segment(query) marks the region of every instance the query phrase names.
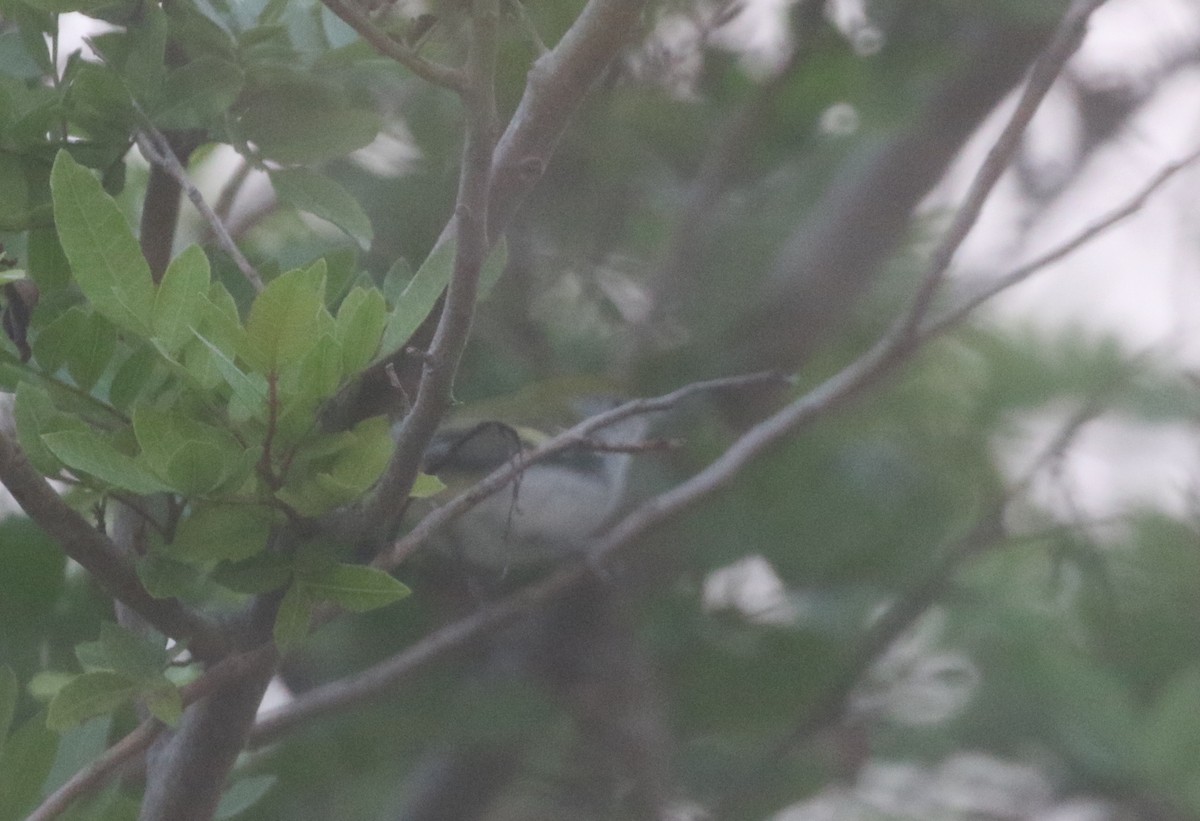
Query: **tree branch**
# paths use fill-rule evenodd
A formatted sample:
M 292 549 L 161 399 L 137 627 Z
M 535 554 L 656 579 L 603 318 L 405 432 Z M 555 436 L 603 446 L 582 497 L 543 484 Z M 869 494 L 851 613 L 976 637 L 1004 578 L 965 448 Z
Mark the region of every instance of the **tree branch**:
M 461 94 L 466 92 L 469 82 L 466 71 L 437 64 L 420 57 L 417 53 L 376 26 L 367 14 L 350 0 L 320 0 L 328 9 L 352 28 L 379 53 L 394 60 L 410 70 L 415 75 L 429 82 Z
M 707 467 L 683 483 L 639 506 L 599 539 L 592 554 L 599 559 L 627 545 L 731 482 L 744 468 L 784 438 L 835 409 L 886 376 L 917 353 L 933 336 L 917 336 L 913 332 L 928 310 L 928 300 L 919 295 L 901 317 L 870 349 L 837 373 L 769 417 L 753 426 Z M 998 177 L 997 169 L 1005 167 L 1020 144 L 1006 128 L 972 182 L 971 193 L 963 207 L 964 216 L 956 218 L 922 276 L 922 283 L 939 282 L 946 266 L 966 236 L 960 225 L 970 225 Z M 1042 63 L 1043 69 L 1030 78 L 1029 85 L 1044 96 L 1047 71 L 1058 72 L 1078 43 L 1078 33 L 1084 29 L 1088 15 L 1105 0 L 1076 0 L 1064 17 L 1046 52 L 1050 57 Z M 1018 110 L 1011 119 L 1027 125 L 1032 111 Z
M 45 800 L 28 817 L 25 821 L 49 821 L 65 812 L 74 801 L 103 787 L 125 766 L 144 753 L 166 728 L 159 720 L 151 718 L 146 720 L 85 767 L 77 772 Z M 196 680 L 180 688 L 182 704 L 186 707 L 203 698 L 209 697 L 234 684 L 264 664 L 273 663 L 273 648 L 261 647 L 255 650 L 228 657 L 217 664 Z
M 591 574 L 589 567 L 569 567 L 542 581 L 437 632 L 392 659 L 356 675 L 310 690 L 288 705 L 265 716 L 251 731 L 251 747 L 263 746 L 316 718 L 377 698 L 427 664 L 495 630 L 515 618 L 562 595 Z M 1200 159 L 1199 150 L 1162 170 L 1130 201 L 1045 256 L 999 279 L 982 294 L 922 330 L 918 342 L 922 345 L 957 326 L 984 301 L 1075 250 L 1141 207 L 1149 196 L 1178 171 Z M 763 374 L 693 384 L 659 398 L 637 400 L 589 419 L 531 451 L 522 462 L 526 466 L 570 446 L 594 432 L 633 414 L 666 410 L 693 393 L 755 386 L 781 377 Z M 432 512 L 375 563 L 379 568 L 393 569 L 432 535 L 517 476 L 523 467 L 508 463 L 447 504 Z M 604 558 L 678 510 L 678 496 L 686 497 L 713 484 L 703 480 L 693 485 L 687 483 L 637 509 L 611 531 L 596 549 L 591 564 L 602 563 Z M 858 361 L 793 404 L 800 409 L 808 408 L 809 420 L 838 406 L 854 392 L 853 377 L 864 378 L 871 373 L 870 362 Z M 970 553 L 995 539 L 995 531 L 988 530 L 1000 520 L 986 515 L 947 554 L 943 567 L 958 560 L 953 556 Z M 902 619 L 906 607 L 894 610 L 865 644 L 874 647 Z M 1008 498 L 1025 491 L 1032 471 L 1009 492 Z M 912 601 L 929 597 L 922 587 L 909 594 Z M 1085 416 L 1078 417 L 1065 430 L 1073 432 L 1092 410 Z M 801 721 L 797 734 L 804 735 L 809 724 Z M 904 359 L 916 353 L 916 347 L 907 349 Z M 1062 435 L 1052 450 L 1061 450 Z
M 638 506 L 592 544 L 587 565 L 565 568 L 547 578 L 442 629 L 392 659 L 356 675 L 313 690 L 258 723 L 251 735 L 253 745 L 264 744 L 314 717 L 381 696 L 387 689 L 433 659 L 505 624 L 513 618 L 566 592 L 591 573 L 590 568 L 604 563 L 645 534 L 728 484 L 741 470 L 783 438 L 837 408 L 915 355 L 934 335 L 929 333 L 916 338 L 907 331 L 912 313 L 924 308 L 916 301 L 902 319 L 869 350 L 845 368 L 751 429 L 704 469 L 686 481 Z M 514 469 L 506 467 L 486 479 L 480 487 L 500 487 Z M 380 564 L 402 559 L 410 545 L 402 539 Z M 431 518 L 427 530 L 414 537 L 415 542 L 446 522 Z M 473 489 L 452 504 L 467 506 L 475 494 Z M 1064 27 L 1078 22 L 1068 16 L 1063 22 Z M 953 326 L 947 323 L 938 329 L 939 334 Z M 444 516 L 462 515 L 458 508 Z
M 719 355 L 729 361 L 728 370 L 737 371 L 766 366 L 794 371 L 843 321 L 854 302 L 878 277 L 881 266 L 908 232 L 913 210 L 940 179 L 964 143 L 1022 76 L 1051 34 L 1042 27 L 1000 25 L 994 20 L 976 20 L 964 37 L 962 65 L 916 114 L 909 125 L 868 157 L 854 163 L 809 211 L 809 216 L 783 245 L 754 304 L 722 339 Z M 755 421 L 763 415 L 763 409 L 749 407 L 745 416 Z
M 1019 149 L 1024 134 L 1044 98 L 1061 73 L 1066 62 L 1081 44 L 1090 15 L 1107 0 L 1074 0 L 1064 16 L 1052 40 L 1036 60 L 1014 111 L 974 178 L 963 203 L 957 208 L 953 219 L 932 255 L 924 276 L 905 319 L 905 332 L 912 334 L 927 313 L 934 295 L 939 288 L 958 248 L 976 223 L 985 203 L 999 179 L 1008 168 Z
M 746 780 L 723 796 L 719 817 L 737 817 L 740 802 L 749 800 L 756 790 L 796 747 L 842 719 L 854 690 L 870 668 L 943 594 L 960 568 L 969 561 L 1008 539 L 1003 522 L 1006 510 L 1025 494 L 1040 472 L 1064 454 L 1082 427 L 1098 415 L 1101 406 L 1098 396 L 1076 412 L 1018 480 L 1001 494 L 976 520 L 966 532 L 946 549 L 925 578 L 897 598 L 870 626 L 849 655 L 849 660 L 821 695 L 805 708 L 793 727 L 750 767 L 746 768 Z
M 111 596 L 135 612 L 164 634 L 178 640 L 188 639 L 190 649 L 198 659 L 211 659 L 223 654 L 228 646 L 217 626 L 181 605 L 176 599 L 155 599 L 143 587 L 132 566 L 113 543 L 66 503 L 33 467 L 20 447 L 8 435 L 0 434 L 0 480 L 25 512 L 68 556 L 86 569 Z
M 541 177 L 560 138 L 571 118 L 616 55 L 627 42 L 639 22 L 647 0 L 590 0 L 571 27 L 550 51 L 537 59 L 529 71 L 525 91 L 517 108 L 496 147 L 489 214 L 488 236 L 493 242 L 505 229 L 525 196 Z
M 492 157 L 496 131 L 495 68 L 497 53 L 498 0 L 475 0 L 471 16 L 471 40 L 466 69 L 468 81 L 463 96 L 467 119 L 465 147 L 453 228 L 456 239 L 454 267 L 444 300 L 444 306 L 430 347 L 424 358 L 424 366 L 411 411 L 405 417 L 394 452 L 383 475 L 363 509 L 363 518 L 371 525 L 391 532 L 398 524 L 406 500 L 417 477 L 423 454 L 451 402 L 454 380 L 471 328 L 481 270 L 490 248 L 487 231 Z
M 137 137 L 138 148 L 155 167 L 160 168 L 177 182 L 209 226 L 222 249 L 232 258 L 239 269 L 256 291 L 263 291 L 264 284 L 259 274 L 241 252 L 220 219 L 209 206 L 199 191 L 188 177 L 186 171 L 165 136 L 146 119 Z
M 577 19 L 550 52 L 537 59 L 529 73 L 523 98 L 493 152 L 487 223 L 489 248 L 504 232 L 523 199 L 542 176 L 557 143 L 578 107 L 639 23 L 646 0 L 590 0 Z M 413 396 L 418 376 L 404 352 L 411 347 L 424 350 L 432 337 L 444 305 L 444 294 L 425 322 L 405 344 L 366 369 L 322 411 L 323 423 L 329 429 L 346 429 L 369 416 L 389 411 L 396 391 L 388 371 L 398 374 L 406 392 Z M 457 224 L 457 217 L 444 228 L 434 249 L 453 239 Z
M 1154 193 L 1179 172 L 1200 160 L 1200 147 L 1179 159 L 1164 166 L 1144 186 L 1125 202 L 1086 226 L 1074 236 L 1029 262 L 997 278 L 966 298 L 943 315 L 932 318 L 916 332 L 922 337 L 939 335 L 949 328 L 958 324 L 969 314 L 998 294 L 1024 281 L 1048 266 L 1066 257 L 1098 236 L 1142 209 Z
M 608 411 L 589 417 L 566 431 L 553 437 L 521 456 L 520 460 L 510 460 L 457 496 L 429 513 L 406 534 L 394 543 L 388 552 L 380 555 L 372 564 L 380 569 L 392 571 L 432 536 L 465 514 L 477 504 L 514 481 L 529 467 L 557 453 L 587 442 L 592 434 L 632 416 L 673 409 L 686 399 L 701 393 L 729 392 L 771 384 L 782 384 L 790 381 L 778 374 L 765 372 L 757 374 L 722 378 L 689 384 L 665 395 L 654 398 L 632 400 Z

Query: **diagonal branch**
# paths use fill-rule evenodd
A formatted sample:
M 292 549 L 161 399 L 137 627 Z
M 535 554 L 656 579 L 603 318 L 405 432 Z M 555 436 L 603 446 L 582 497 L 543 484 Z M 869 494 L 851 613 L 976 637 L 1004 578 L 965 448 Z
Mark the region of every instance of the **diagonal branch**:
M 934 295 L 942 283 L 955 254 L 975 224 L 991 192 L 1018 152 L 1024 133 L 1046 95 L 1061 73 L 1066 62 L 1081 44 L 1090 15 L 1107 0 L 1074 0 L 1064 16 L 1052 40 L 1036 60 L 1015 109 L 973 180 L 964 201 L 956 210 L 953 219 L 933 253 L 928 267 L 904 321 L 904 331 L 912 334 L 927 313 Z
M 264 285 L 259 273 L 240 251 L 222 221 L 204 199 L 200 192 L 188 177 L 184 167 L 176 156 L 168 139 L 146 119 L 137 138 L 139 148 L 149 161 L 175 179 L 209 226 L 222 249 L 232 258 L 239 269 L 256 291 L 262 292 Z
M 1200 147 L 1163 167 L 1128 200 L 1097 219 L 1069 239 L 1032 260 L 986 284 L 943 315 L 934 317 L 920 328 L 919 335 L 923 337 L 937 335 L 950 327 L 958 324 L 970 313 L 996 295 L 1024 281 L 1048 266 L 1066 257 L 1098 236 L 1141 210 L 1154 193 L 1178 173 L 1200 160 Z
M 166 728 L 159 720 L 151 718 L 144 721 L 101 755 L 71 777 L 27 817 L 26 821 L 49 821 L 65 812 L 75 800 L 102 787 L 118 774 L 120 770 L 143 754 Z M 264 665 L 273 663 L 273 648 L 261 647 L 255 650 L 227 657 L 194 681 L 180 688 L 181 702 L 185 707 L 212 695 L 237 682 Z
M 0 433 L 0 480 L 31 519 L 72 559 L 89 571 L 107 592 L 164 634 L 178 640 L 187 639 L 192 653 L 202 659 L 216 658 L 225 652 L 226 642 L 216 625 L 172 599 L 155 599 L 143 587 L 132 566 L 112 542 L 65 502 L 33 467 L 19 445 L 8 436 Z
M 632 416 L 667 410 L 676 407 L 687 398 L 698 394 L 736 391 L 744 388 L 787 382 L 786 377 L 770 372 L 722 378 L 692 383 L 657 398 L 633 400 L 610 410 L 590 417 L 564 432 L 553 437 L 521 456 L 520 460 L 510 460 L 457 496 L 429 513 L 386 552 L 374 561 L 372 565 L 384 570 L 393 570 L 432 536 L 466 513 L 480 502 L 518 479 L 525 469 L 553 455 L 588 441 L 592 434 Z
M 410 70 L 413 74 L 434 84 L 462 94 L 468 90 L 469 82 L 466 71 L 441 65 L 422 58 L 413 50 L 378 27 L 362 9 L 351 0 L 322 0 L 323 4 L 334 14 L 345 22 L 379 53 L 394 60 Z
M 541 177 L 561 136 L 588 93 L 637 29 L 647 0 L 591 0 L 558 43 L 546 54 L 537 59 L 529 72 L 524 94 L 496 148 L 489 216 L 489 238 L 493 241 L 505 230 L 524 197 Z

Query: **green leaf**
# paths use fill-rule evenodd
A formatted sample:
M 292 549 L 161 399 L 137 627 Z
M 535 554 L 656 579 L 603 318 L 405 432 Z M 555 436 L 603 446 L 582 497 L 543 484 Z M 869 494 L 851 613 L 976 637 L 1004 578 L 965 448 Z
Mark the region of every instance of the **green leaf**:
M 24 817 L 37 800 L 54 764 L 59 745 L 59 736 L 47 729 L 44 717 L 40 714 L 27 720 L 9 736 L 0 755 L 0 817 L 16 819 Z
M 36 359 L 45 371 L 52 373 L 64 365 L 76 384 L 86 391 L 92 388 L 106 369 L 116 350 L 117 332 L 110 322 L 99 314 L 73 306 L 39 332 L 33 346 Z
M 244 449 L 233 435 L 227 431 L 203 423 L 177 412 L 146 405 L 135 409 L 133 422 L 135 434 L 141 451 L 138 459 L 162 479 L 184 495 L 201 495 L 214 491 L 242 466 Z
M 431 497 L 445 490 L 446 486 L 438 477 L 430 474 L 423 473 L 419 473 L 410 492 L 410 497 L 419 499 Z
M 135 567 L 139 579 L 148 592 L 156 598 L 167 598 L 174 597 L 186 599 L 193 598 L 202 587 L 203 580 L 198 570 L 191 565 L 166 557 L 159 551 L 152 551 L 138 560 Z
M 176 490 L 186 496 L 202 496 L 213 492 L 223 484 L 228 474 L 239 463 L 235 461 L 226 461 L 204 443 L 196 441 L 188 441 L 179 447 L 172 456 L 168 464 L 163 478 Z
M 329 573 L 317 578 L 304 577 L 304 583 L 313 597 L 334 602 L 349 610 L 361 612 L 383 607 L 405 597 L 411 593 L 409 588 L 385 572 L 374 568 L 362 565 L 338 564 Z
M 117 369 L 109 388 L 109 400 L 116 407 L 123 410 L 128 410 L 143 392 L 166 379 L 168 375 L 162 366 L 156 349 L 149 345 L 141 345 L 134 350 Z
M 374 417 L 361 423 L 352 430 L 318 442 L 316 452 L 301 451 L 287 484 L 277 492 L 277 497 L 306 515 L 318 515 L 357 498 L 373 485 L 385 468 L 395 447 L 390 435 L 389 422 L 385 417 Z
M 230 405 L 230 416 L 237 421 L 252 418 L 264 419 L 267 412 L 267 381 L 261 374 L 248 374 L 242 371 L 228 355 L 198 332 L 195 332 L 199 340 L 209 352 L 213 363 L 233 392 L 233 400 Z
M 342 302 L 336 318 L 336 333 L 342 351 L 342 372 L 347 375 L 356 373 L 370 363 L 377 354 L 382 333 L 387 320 L 386 307 L 382 294 L 378 290 L 354 287 Z
M 192 339 L 192 328 L 201 327 L 202 317 L 210 280 L 210 268 L 208 259 L 198 245 L 191 245 L 170 263 L 157 290 L 153 315 L 153 334 L 172 355 L 177 354 L 184 345 Z
M 92 642 L 86 642 L 76 646 L 76 655 L 83 666 L 120 673 L 134 680 L 149 680 L 157 678 L 170 662 L 165 647 L 165 640 L 160 634 L 140 635 L 110 622 L 104 622 L 100 624 L 99 640 Z
M 17 429 L 18 441 L 35 468 L 45 475 L 53 476 L 61 470 L 63 463 L 42 441 L 42 434 L 66 431 L 74 431 L 90 436 L 90 430 L 86 423 L 74 416 L 58 411 L 55 407 L 49 395 L 43 388 L 24 381 L 17 388 L 13 411 Z
M 358 250 L 356 246 L 342 245 L 324 254 L 327 265 L 326 306 L 332 311 L 344 298 L 351 287 L 360 277 L 370 281 L 369 275 L 358 270 Z
M 108 713 L 132 699 L 137 692 L 136 681 L 125 675 L 108 671 L 96 671 L 79 675 L 61 688 L 49 705 L 46 724 L 49 729 L 61 733 L 92 717 Z
M 409 339 L 432 309 L 447 286 L 453 273 L 456 248 L 456 241 L 452 238 L 435 247 L 399 296 L 381 342 L 381 350 L 386 355 L 396 350 Z M 507 251 L 506 244 L 502 241 L 494 247 L 485 261 L 480 273 L 479 296 L 483 297 L 502 272 L 506 263 Z
M 87 433 L 79 431 L 65 431 L 53 433 L 42 434 L 41 439 L 48 449 L 67 467 L 90 475 L 104 484 L 139 494 L 146 494 L 171 490 L 171 488 L 133 458 L 119 451 L 98 433 Z
M 388 270 L 382 283 L 381 290 L 387 305 L 394 309 L 398 304 L 404 290 L 414 277 L 412 269 L 406 258 L 398 257 Z
M 211 577 L 213 581 L 235 592 L 252 595 L 269 592 L 280 589 L 288 583 L 292 577 L 292 564 L 287 557 L 261 553 L 245 560 L 235 563 L 222 563 L 212 572 Z
M 436 246 L 400 294 L 382 338 L 381 349 L 384 355 L 391 353 L 408 340 L 424 320 L 449 282 L 453 269 L 456 243 L 451 240 Z
M 329 315 L 324 306 L 325 261 L 321 259 L 308 268 L 290 271 L 274 279 L 257 297 L 252 305 L 246 325 L 246 337 L 242 355 L 249 366 L 261 374 L 277 373 L 286 366 L 299 363 L 317 343 L 317 337 L 314 333 L 322 313 Z
M 379 132 L 380 120 L 375 110 L 351 104 L 339 88 L 312 78 L 293 74 L 273 78 L 273 82 L 261 84 L 243 94 L 233 110 L 237 130 L 242 138 L 255 144 L 266 157 L 290 164 L 308 164 L 343 155 L 369 144 Z
M 327 398 L 335 393 L 341 382 L 343 357 L 340 344 L 330 333 L 320 335 L 316 345 L 308 353 L 298 368 L 288 373 L 295 373 L 294 377 L 280 383 L 280 387 L 284 403 L 288 404 L 295 399 L 305 404 L 305 413 L 311 413 L 308 408 L 312 401 Z M 307 430 L 311 425 L 311 420 L 301 420 L 303 427 Z
M 273 638 L 280 653 L 285 653 L 299 644 L 308 633 L 312 601 L 301 581 L 294 581 L 281 600 L 273 629 Z
M 174 541 L 164 549 L 166 555 L 176 559 L 198 564 L 225 560 L 235 562 L 255 556 L 264 550 L 275 516 L 269 508 L 255 505 L 233 505 L 210 503 L 196 503 L 191 513 L 178 525 Z
M 157 718 L 169 726 L 177 726 L 183 712 L 182 698 L 179 688 L 174 684 L 164 677 L 160 676 L 155 684 L 144 692 L 143 697 L 147 709 Z
M 87 169 L 75 162 L 66 150 L 59 150 L 50 176 L 55 218 L 61 242 L 79 286 L 96 310 L 122 328 L 145 337 L 150 336 L 155 295 L 149 269 L 136 240 L 118 205 L 102 188 L 100 182 Z
M 274 776 L 266 775 L 264 776 L 252 776 L 236 780 L 226 791 L 222 797 L 214 816 L 217 821 L 226 821 L 237 816 L 255 805 L 274 785 L 278 779 Z
M 270 175 L 273 187 L 281 199 L 299 210 L 307 212 L 336 225 L 364 247 L 368 246 L 374 237 L 369 217 L 356 200 L 346 189 L 332 179 L 308 168 L 296 167 L 272 171 Z
M 28 234 L 28 270 L 30 276 L 35 282 L 44 296 L 65 288 L 70 283 L 70 268 L 55 230 L 51 227 L 31 229 Z
M 244 77 L 242 70 L 234 63 L 209 55 L 205 55 L 169 72 L 161 93 L 161 104 L 152 113 L 152 119 L 160 128 L 176 129 L 201 127 L 217 119 L 235 102 L 243 87 Z

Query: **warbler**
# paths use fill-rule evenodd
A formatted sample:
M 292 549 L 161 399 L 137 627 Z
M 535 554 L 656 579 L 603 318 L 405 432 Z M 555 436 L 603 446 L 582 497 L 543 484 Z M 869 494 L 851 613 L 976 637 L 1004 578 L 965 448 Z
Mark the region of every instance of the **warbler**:
M 588 440 L 523 468 L 517 481 L 491 494 L 450 526 L 436 544 L 436 549 L 475 568 L 499 572 L 581 554 L 589 538 L 603 531 L 621 511 L 629 496 L 629 478 L 639 447 L 644 444 L 655 414 L 632 415 L 592 434 Z M 534 429 L 487 420 L 467 424 L 456 422 L 438 433 L 425 454 L 424 469 L 441 479 L 452 491 L 465 488 L 511 459 L 519 466 L 522 453 L 548 438 Z M 571 402 L 583 418 L 615 406 L 615 400 L 592 398 Z

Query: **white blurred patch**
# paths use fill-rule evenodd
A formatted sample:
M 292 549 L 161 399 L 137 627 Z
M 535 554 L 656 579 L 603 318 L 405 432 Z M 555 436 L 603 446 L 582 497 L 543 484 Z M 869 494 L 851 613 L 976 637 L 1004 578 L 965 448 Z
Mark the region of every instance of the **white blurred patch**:
M 294 700 L 294 694 L 282 680 L 279 676 L 273 676 L 269 682 L 255 716 L 260 717 L 276 709 L 284 707 Z
M 705 581 L 702 596 L 703 607 L 707 612 L 735 611 L 752 623 L 767 625 L 787 625 L 795 623 L 799 615 L 797 605 L 789 598 L 785 585 L 768 560 L 760 555 L 752 555 L 709 574 Z
M 851 699 L 850 710 L 854 715 L 885 719 L 901 725 L 924 726 L 939 723 L 955 716 L 969 703 L 981 681 L 977 667 L 965 654 L 938 649 L 946 623 L 944 611 L 934 608 L 903 634 L 875 661 L 865 679 L 856 689 Z
M 850 136 L 859 130 L 860 118 L 856 107 L 846 102 L 838 102 L 828 107 L 821 115 L 819 122 L 819 127 L 822 132 L 831 136 L 838 137 Z
M 950 821 L 987 818 L 996 821 L 1109 821 L 1118 817 L 1114 808 L 1103 801 L 1080 799 L 1056 801 L 1056 788 L 1038 766 L 974 751 L 961 751 L 932 766 L 911 762 L 876 760 L 865 765 L 853 786 L 828 787 L 808 800 L 795 804 L 774 816 L 771 821 L 863 821 L 867 819 L 935 819 Z
M 1061 522 L 1086 527 L 1094 537 L 1110 539 L 1124 535 L 1116 519 L 1146 507 L 1180 518 L 1194 511 L 1197 491 L 1196 478 L 1199 452 L 1194 427 L 1181 423 L 1152 425 L 1110 414 L 1089 422 L 1079 431 L 1071 445 L 1049 468 L 1039 471 L 1028 492 L 1028 499 L 1041 510 L 1048 510 Z M 1031 461 L 1043 453 L 1062 428 L 1064 414 L 1044 412 L 1017 422 L 1017 433 L 997 439 L 994 449 L 1007 475 L 1014 478 L 1028 472 Z
M 349 159 L 376 176 L 388 178 L 397 178 L 410 173 L 421 159 L 422 155 L 408 129 L 400 121 L 392 121 L 382 130 L 370 144 L 352 153 Z

